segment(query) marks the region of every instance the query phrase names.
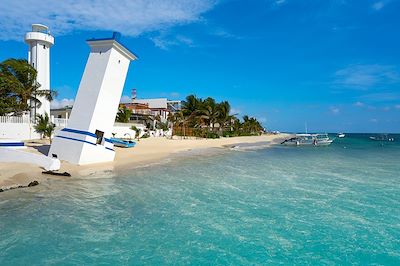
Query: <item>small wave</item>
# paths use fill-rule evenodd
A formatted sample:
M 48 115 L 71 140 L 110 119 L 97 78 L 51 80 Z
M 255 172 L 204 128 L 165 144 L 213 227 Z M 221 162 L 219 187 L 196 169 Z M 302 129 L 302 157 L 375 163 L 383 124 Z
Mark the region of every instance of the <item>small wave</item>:
M 233 151 L 247 151 L 265 149 L 271 147 L 273 143 L 269 142 L 258 142 L 256 143 L 242 143 L 233 145 L 225 146 L 226 147 Z

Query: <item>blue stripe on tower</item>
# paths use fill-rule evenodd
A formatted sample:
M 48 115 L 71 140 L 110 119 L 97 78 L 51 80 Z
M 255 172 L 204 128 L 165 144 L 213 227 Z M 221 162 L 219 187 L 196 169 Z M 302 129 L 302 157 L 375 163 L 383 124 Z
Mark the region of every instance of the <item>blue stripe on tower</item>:
M 85 135 L 97 138 L 96 134 L 86 131 L 78 130 L 67 128 L 63 128 L 61 131 L 69 132 L 79 134 Z

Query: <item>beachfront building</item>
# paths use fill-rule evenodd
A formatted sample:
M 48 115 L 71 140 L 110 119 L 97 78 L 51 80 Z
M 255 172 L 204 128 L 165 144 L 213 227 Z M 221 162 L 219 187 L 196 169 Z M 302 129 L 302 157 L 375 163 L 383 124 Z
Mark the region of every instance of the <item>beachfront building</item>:
M 110 140 L 112 134 L 115 118 L 118 108 L 130 61 L 137 59 L 133 53 L 119 42 L 120 37 L 120 33 L 114 33 L 112 38 L 98 39 L 90 39 L 87 42 L 91 50 L 89 56 L 70 117 L 68 121 L 68 126 L 64 128 L 55 136 L 49 152 L 49 156 L 65 160 L 71 163 L 80 165 L 85 164 L 113 161 L 115 156 L 112 142 Z
M 151 99 L 132 99 L 132 102 L 125 103 L 121 103 L 119 107 L 126 107 L 132 111 L 131 120 L 140 122 L 141 121 L 145 121 L 148 119 L 155 120 L 159 118 L 162 123 L 166 123 L 169 115 L 175 112 L 180 110 L 181 101 L 172 101 L 165 98 L 153 98 Z
M 68 120 L 68 119 L 70 116 L 72 110 L 72 106 L 66 106 L 62 108 L 54 108 L 50 110 L 50 115 L 56 119 L 64 119 Z

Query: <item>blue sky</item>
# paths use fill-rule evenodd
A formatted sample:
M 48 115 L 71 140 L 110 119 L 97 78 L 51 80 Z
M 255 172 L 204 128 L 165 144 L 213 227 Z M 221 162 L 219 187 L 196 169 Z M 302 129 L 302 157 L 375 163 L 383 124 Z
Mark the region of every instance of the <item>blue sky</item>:
M 242 1 L 228 0 L 214 1 L 210 0 L 198 1 L 193 0 L 81 1 L 42 1 L 23 0 L 10 3 L 0 9 L 0 61 L 10 57 L 27 58 L 27 47 L 23 42 L 24 33 L 29 30 L 31 23 L 42 23 L 50 26 L 57 43 L 51 49 L 51 87 L 57 90 L 59 94 L 55 106 L 73 102 L 89 52 L 85 40 L 92 37 L 108 37 L 114 29 L 122 33 L 122 42 L 139 56 L 139 60 L 131 63 L 124 90 L 124 95 L 130 95 L 131 88 L 136 88 L 140 98 L 151 97 L 167 97 L 171 99 L 182 99 L 188 94 L 230 101 L 235 113 L 246 114 L 257 117 L 267 128 L 284 131 L 302 131 L 306 121 L 310 131 L 347 132 L 400 132 L 400 5 L 398 0 L 256 0 Z

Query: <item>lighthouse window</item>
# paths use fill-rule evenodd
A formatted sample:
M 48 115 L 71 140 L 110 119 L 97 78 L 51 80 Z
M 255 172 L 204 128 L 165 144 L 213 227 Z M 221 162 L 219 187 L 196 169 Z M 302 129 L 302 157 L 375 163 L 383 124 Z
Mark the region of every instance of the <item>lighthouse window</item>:
M 43 49 L 46 49 L 46 47 L 47 46 L 43 45 Z
M 105 133 L 99 130 L 96 130 L 95 133 L 96 137 L 97 141 L 96 139 L 96 144 L 102 144 L 104 134 Z
M 118 60 L 118 63 L 120 63 L 120 60 Z

